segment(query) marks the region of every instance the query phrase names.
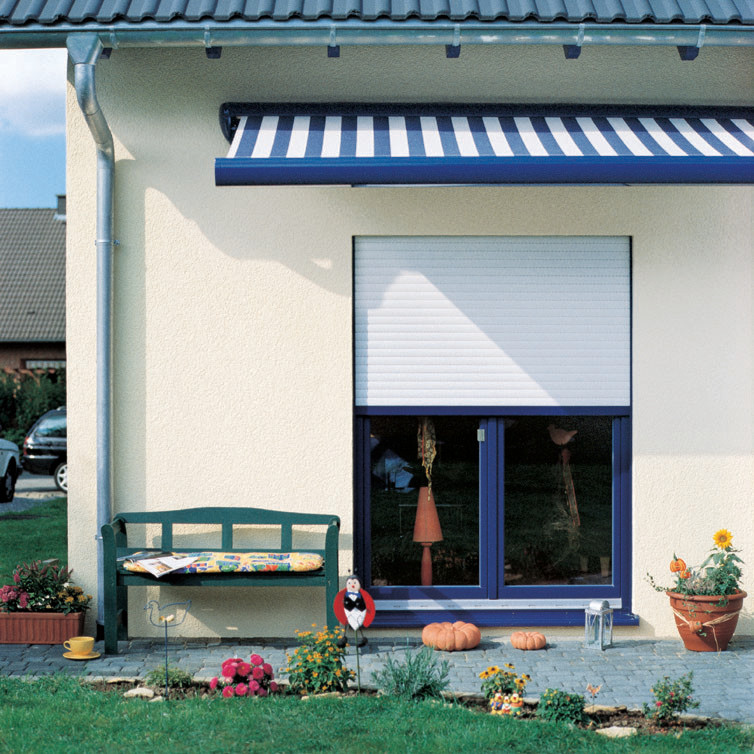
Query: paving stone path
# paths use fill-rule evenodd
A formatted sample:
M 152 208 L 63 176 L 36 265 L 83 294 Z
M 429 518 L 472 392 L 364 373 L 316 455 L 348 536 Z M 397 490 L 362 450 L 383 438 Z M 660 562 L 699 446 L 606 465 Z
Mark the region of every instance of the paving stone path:
M 674 679 L 692 670 L 695 695 L 702 705 L 693 713 L 754 724 L 754 638 L 734 638 L 727 651 L 719 653 L 698 653 L 686 651 L 678 640 L 616 640 L 614 646 L 603 651 L 585 649 L 580 641 L 573 639 L 555 639 L 545 650 L 526 652 L 514 649 L 507 643 L 486 640 L 474 651 L 441 654 L 449 661 L 452 692 L 480 693 L 479 673 L 489 666 L 512 663 L 517 673 L 528 673 L 532 679 L 526 690 L 526 697 L 537 697 L 548 687 L 586 694 L 586 685 L 603 686 L 596 700 L 598 704 L 638 707 L 654 701 L 650 689 L 656 681 L 666 675 Z M 164 666 L 165 647 L 163 641 L 133 640 L 120 643 L 120 653 L 82 662 L 64 659 L 62 647 L 41 645 L 0 645 L 0 675 L 19 677 L 42 676 L 56 671 L 92 679 L 109 678 L 143 679 L 149 671 Z M 297 645 L 294 639 L 284 641 L 170 641 L 168 647 L 169 662 L 189 672 L 196 680 L 207 680 L 218 674 L 223 660 L 232 656 L 245 656 L 257 651 L 278 671 L 286 665 L 286 653 L 293 653 Z M 379 669 L 389 656 L 399 660 L 406 652 L 417 651 L 418 640 L 396 641 L 374 638 L 359 652 L 362 686 L 372 686 L 372 672 Z M 356 669 L 355 649 L 349 645 L 347 659 L 349 667 Z M 102 642 L 97 642 L 94 650 L 102 652 Z

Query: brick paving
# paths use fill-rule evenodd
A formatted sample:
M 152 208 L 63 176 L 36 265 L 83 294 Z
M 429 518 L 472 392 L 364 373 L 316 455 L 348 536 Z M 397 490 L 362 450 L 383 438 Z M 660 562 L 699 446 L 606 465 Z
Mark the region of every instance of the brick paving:
M 465 693 L 480 693 L 478 674 L 489 666 L 512 663 L 517 673 L 528 673 L 532 679 L 526 690 L 526 696 L 536 698 L 548 687 L 586 694 L 586 685 L 602 686 L 596 703 L 636 708 L 653 701 L 650 690 L 654 682 L 666 675 L 673 679 L 693 670 L 695 695 L 702 705 L 694 713 L 754 725 L 754 638 L 734 638 L 726 652 L 698 653 L 686 651 L 679 640 L 617 639 L 614 646 L 604 651 L 585 649 L 577 639 L 554 639 L 545 650 L 526 652 L 514 649 L 507 643 L 486 640 L 474 651 L 440 654 L 450 665 L 451 691 Z M 134 640 L 120 643 L 120 653 L 82 662 L 63 658 L 63 647 L 40 645 L 0 645 L 0 675 L 19 677 L 37 677 L 56 672 L 77 675 L 88 679 L 109 678 L 143 679 L 149 671 L 164 666 L 165 648 L 163 641 Z M 254 640 L 239 642 L 212 640 L 168 641 L 169 664 L 180 666 L 198 680 L 207 680 L 218 674 L 222 661 L 228 657 L 259 652 L 278 672 L 286 663 L 286 653 L 293 653 L 297 645 L 294 640 Z M 404 641 L 372 638 L 367 646 L 360 650 L 359 662 L 363 687 L 372 687 L 371 675 L 391 656 L 397 661 L 420 646 L 416 638 Z M 347 652 L 348 666 L 356 670 L 355 649 L 349 645 Z M 102 652 L 102 642 L 97 642 L 94 650 Z

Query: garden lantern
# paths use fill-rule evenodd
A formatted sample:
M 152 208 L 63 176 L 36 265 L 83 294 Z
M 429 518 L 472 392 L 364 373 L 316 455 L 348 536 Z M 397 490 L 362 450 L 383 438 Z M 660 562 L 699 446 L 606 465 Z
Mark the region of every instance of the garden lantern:
M 607 600 L 596 600 L 589 603 L 585 610 L 585 647 L 603 650 L 607 647 L 612 645 L 613 617 L 613 611 Z

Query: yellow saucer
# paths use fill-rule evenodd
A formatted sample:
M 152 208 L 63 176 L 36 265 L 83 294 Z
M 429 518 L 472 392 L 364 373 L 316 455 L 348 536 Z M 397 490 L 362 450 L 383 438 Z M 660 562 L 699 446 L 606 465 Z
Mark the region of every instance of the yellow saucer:
M 94 659 L 100 657 L 100 652 L 93 651 L 88 654 L 79 654 L 71 652 L 66 652 L 62 655 L 68 659 L 81 660 L 85 660 Z

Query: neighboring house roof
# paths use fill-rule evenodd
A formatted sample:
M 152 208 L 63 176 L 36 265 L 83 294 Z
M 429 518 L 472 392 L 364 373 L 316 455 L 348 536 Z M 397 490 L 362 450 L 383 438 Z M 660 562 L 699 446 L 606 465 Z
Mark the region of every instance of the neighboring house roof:
M 65 243 L 66 223 L 60 219 L 56 209 L 0 209 L 0 332 L 0 342 L 65 342 Z
M 225 22 L 346 20 L 365 21 L 476 21 L 598 23 L 754 24 L 754 0 L 153 0 L 149 3 L 138 0 L 107 0 L 30 2 L 26 0 L 0 0 L 0 25 L 33 25 L 52 26 L 67 24 L 137 24 L 148 22 L 168 25 L 172 23 Z

